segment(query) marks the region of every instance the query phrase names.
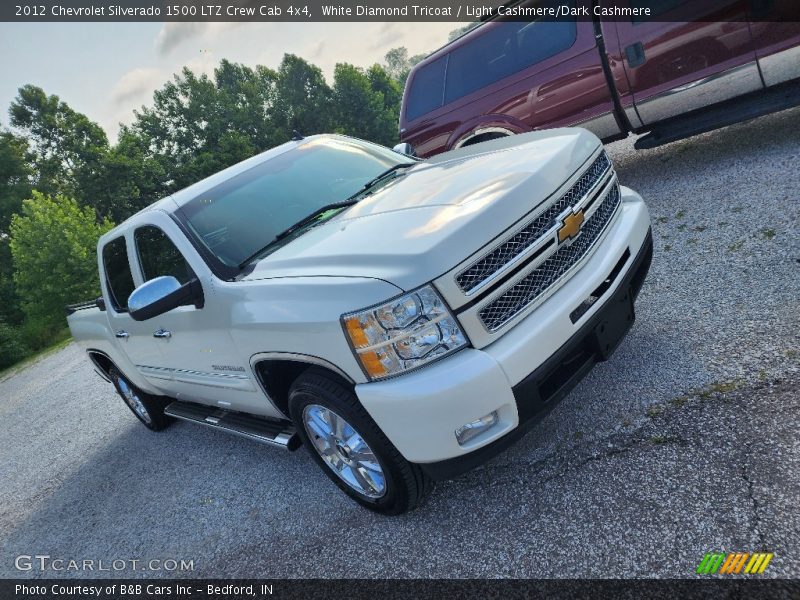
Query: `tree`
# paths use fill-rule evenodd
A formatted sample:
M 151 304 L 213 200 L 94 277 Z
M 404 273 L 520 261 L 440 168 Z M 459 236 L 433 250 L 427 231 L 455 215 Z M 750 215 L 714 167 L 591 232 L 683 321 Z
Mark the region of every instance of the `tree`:
M 0 235 L 7 232 L 10 224 L 11 215 L 18 211 L 24 198 L 30 195 L 33 172 L 30 163 L 31 157 L 29 152 L 27 140 L 17 136 L 7 131 L 0 131 Z
M 13 284 L 13 267 L 9 245 L 8 231 L 13 214 L 19 211 L 24 198 L 29 197 L 31 190 L 30 183 L 33 171 L 29 163 L 30 158 L 27 141 L 7 131 L 1 131 L 0 136 L 0 324 L 5 323 L 16 325 L 22 321 L 23 315 L 19 306 L 19 300 Z M 12 330 L 7 327 L 6 332 Z
M 100 166 L 104 188 L 98 194 L 99 199 L 98 206 L 99 213 L 118 223 L 169 193 L 168 178 L 163 160 L 151 152 L 146 138 L 133 132 L 127 126 L 122 126 L 118 135 L 118 143 L 104 156 Z
M 363 70 L 350 64 L 341 63 L 336 65 L 334 71 L 333 104 L 335 108 L 334 114 L 337 132 L 375 141 L 381 141 L 382 135 L 381 127 L 383 123 L 381 118 L 384 110 L 383 93 L 373 91 L 370 80 Z
M 65 304 L 98 296 L 99 289 L 96 248 L 98 238 L 114 226 L 108 219 L 98 224 L 94 211 L 89 207 L 80 207 L 76 201 L 62 196 L 50 197 L 34 190 L 32 198 L 23 201 L 22 212 L 12 217 L 10 246 L 14 264 L 14 281 L 22 302 L 22 308 L 28 320 L 47 330 L 54 331 L 63 326 Z
M 275 93 L 275 102 L 271 114 L 276 129 L 281 135 L 281 142 L 289 140 L 294 129 L 305 135 L 328 132 L 334 127 L 331 117 L 332 103 L 332 91 L 326 82 L 321 69 L 292 54 L 285 54 L 280 65 Z
M 4 233 L 0 233 L 0 323 L 4 322 L 13 325 L 18 325 L 22 323 L 24 316 L 20 306 L 20 301 L 15 288 L 13 278 L 13 262 L 10 247 L 10 238 L 8 234 Z
M 428 56 L 425 53 L 409 56 L 408 51 L 405 47 L 398 47 L 390 50 L 386 53 L 384 58 L 386 65 L 385 70 L 392 79 L 399 83 L 401 90 L 405 85 L 406 80 L 412 67 Z
M 471 22 L 461 27 L 455 29 L 449 32 L 448 37 L 448 42 L 454 40 L 464 34 L 473 29 L 481 24 L 478 20 L 474 22 Z
M 33 163 L 36 174 L 35 188 L 49 195 L 62 194 L 77 198 L 84 204 L 98 207 L 100 201 L 99 190 L 103 189 L 101 161 L 108 150 L 108 140 L 102 128 L 82 114 L 75 111 L 54 95 L 47 96 L 42 89 L 32 85 L 26 85 L 19 89 L 18 96 L 10 106 L 11 124 L 23 131 L 32 145 Z

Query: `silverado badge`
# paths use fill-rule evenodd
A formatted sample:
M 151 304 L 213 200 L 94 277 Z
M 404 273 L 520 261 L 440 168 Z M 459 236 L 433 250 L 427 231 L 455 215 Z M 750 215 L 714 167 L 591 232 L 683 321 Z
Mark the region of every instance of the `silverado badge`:
M 576 213 L 571 213 L 563 218 L 561 227 L 558 230 L 558 239 L 559 243 L 563 243 L 568 239 L 573 240 L 580 232 L 581 227 L 584 222 L 584 212 L 581 210 Z

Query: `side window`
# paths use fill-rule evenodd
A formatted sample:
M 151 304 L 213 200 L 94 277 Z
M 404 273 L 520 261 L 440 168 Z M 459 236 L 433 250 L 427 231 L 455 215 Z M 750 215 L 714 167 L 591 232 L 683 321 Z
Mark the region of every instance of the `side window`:
M 160 228 L 153 226 L 144 226 L 136 230 L 134 236 L 136 246 L 145 282 L 160 276 L 173 276 L 183 285 L 196 276 L 186 260 L 174 244 Z
M 560 19 L 525 22 L 501 22 L 487 26 L 484 33 L 473 38 L 467 43 L 452 51 L 447 69 L 445 103 L 451 102 L 542 61 L 571 47 L 575 42 L 577 35 L 576 19 Z
M 127 312 L 127 300 L 135 287 L 128 259 L 125 237 L 118 237 L 105 244 L 102 250 L 102 256 L 107 288 L 113 308 L 119 312 Z
M 406 110 L 406 119 L 412 120 L 442 106 L 445 71 L 447 56 L 445 55 L 419 69 L 414 75 L 409 92 Z

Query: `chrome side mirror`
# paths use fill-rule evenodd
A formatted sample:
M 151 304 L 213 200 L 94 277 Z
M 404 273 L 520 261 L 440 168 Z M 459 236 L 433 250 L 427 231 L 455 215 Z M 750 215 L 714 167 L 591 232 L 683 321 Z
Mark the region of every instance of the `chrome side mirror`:
M 199 308 L 203 306 L 203 298 L 202 287 L 197 279 L 193 279 L 182 286 L 174 276 L 161 276 L 148 281 L 135 289 L 128 299 L 128 308 L 130 316 L 137 321 L 143 321 L 165 313 L 179 306 L 192 303 Z
M 412 145 L 408 143 L 402 143 L 395 145 L 392 149 L 393 151 L 407 156 L 418 157 Z

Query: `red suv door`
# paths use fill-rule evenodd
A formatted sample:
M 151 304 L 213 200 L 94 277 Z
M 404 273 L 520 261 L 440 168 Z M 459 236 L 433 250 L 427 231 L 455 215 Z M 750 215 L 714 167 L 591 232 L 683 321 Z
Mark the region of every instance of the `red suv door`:
M 616 32 L 622 61 L 638 115 L 643 123 L 647 125 L 749 92 L 763 89 L 748 23 L 747 0 L 663 0 L 650 10 L 656 11 L 646 20 L 618 20 L 612 24 Z M 616 0 L 619 6 L 638 8 L 653 6 L 648 0 Z

